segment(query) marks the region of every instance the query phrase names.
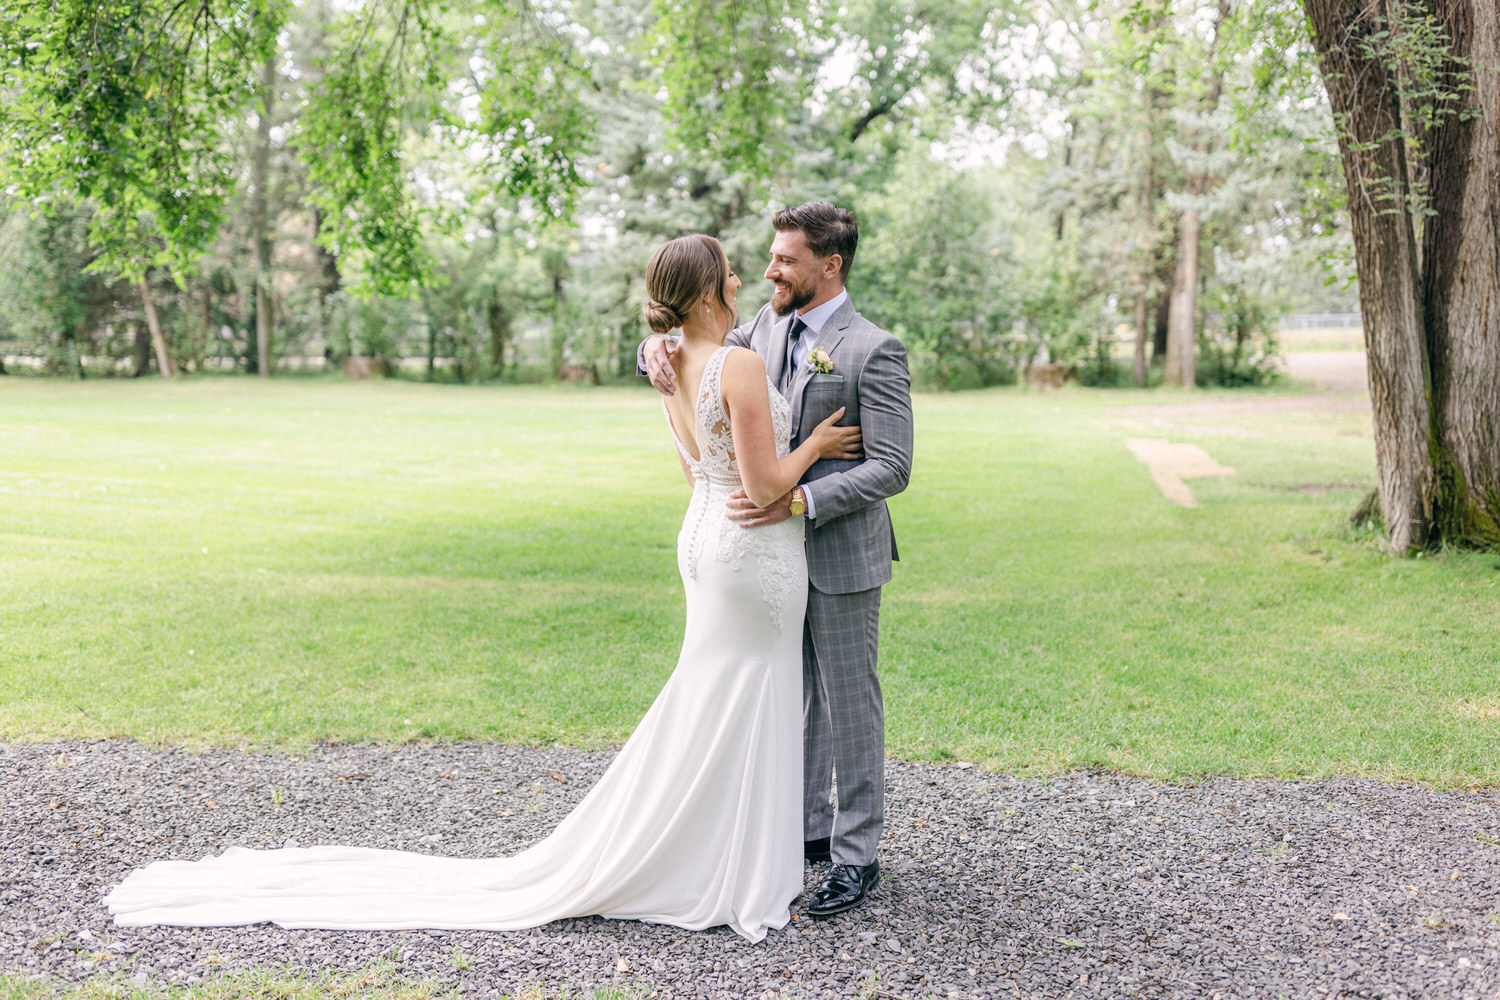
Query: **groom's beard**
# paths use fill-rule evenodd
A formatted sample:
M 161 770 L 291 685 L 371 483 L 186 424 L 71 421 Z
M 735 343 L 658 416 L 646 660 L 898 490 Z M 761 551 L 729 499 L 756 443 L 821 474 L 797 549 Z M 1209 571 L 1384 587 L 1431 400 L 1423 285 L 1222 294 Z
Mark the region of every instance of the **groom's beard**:
M 771 303 L 774 310 L 778 316 L 785 316 L 806 306 L 812 299 L 816 293 L 816 285 L 811 285 L 799 287 L 788 283 L 786 294 L 784 298 L 779 290 L 773 293 Z

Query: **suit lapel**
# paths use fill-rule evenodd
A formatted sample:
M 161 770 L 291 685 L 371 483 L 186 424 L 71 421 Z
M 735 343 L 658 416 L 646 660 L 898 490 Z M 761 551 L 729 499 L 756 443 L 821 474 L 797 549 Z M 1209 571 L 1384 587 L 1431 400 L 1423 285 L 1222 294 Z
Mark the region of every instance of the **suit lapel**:
M 845 333 L 855 314 L 851 301 L 846 300 L 827 322 L 815 339 L 813 346 L 820 347 L 833 357 L 837 373 L 836 349 L 844 339 Z M 789 397 L 793 418 L 793 439 L 797 440 L 801 432 L 802 420 L 802 405 L 805 388 L 812 378 L 811 365 L 805 365 L 796 373 Z

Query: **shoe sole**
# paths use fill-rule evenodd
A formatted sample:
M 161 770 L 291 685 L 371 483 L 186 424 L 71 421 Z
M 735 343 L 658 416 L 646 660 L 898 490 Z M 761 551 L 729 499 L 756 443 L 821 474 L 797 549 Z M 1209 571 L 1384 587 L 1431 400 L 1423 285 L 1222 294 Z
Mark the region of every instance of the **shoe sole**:
M 858 897 L 836 908 L 819 910 L 805 909 L 801 911 L 814 919 L 823 919 L 841 914 L 857 907 L 867 899 L 873 886 L 869 886 Z

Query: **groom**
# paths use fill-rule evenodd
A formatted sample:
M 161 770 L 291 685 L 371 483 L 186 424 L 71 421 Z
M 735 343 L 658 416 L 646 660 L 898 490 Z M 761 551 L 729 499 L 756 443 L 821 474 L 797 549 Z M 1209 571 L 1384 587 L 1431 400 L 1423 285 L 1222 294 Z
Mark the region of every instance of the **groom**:
M 811 466 L 802 483 L 769 507 L 759 509 L 740 490 L 730 502 L 732 517 L 748 528 L 803 516 L 810 583 L 804 632 L 804 855 L 810 862 L 834 862 L 803 911 L 814 917 L 828 917 L 859 905 L 879 876 L 876 851 L 884 823 L 884 707 L 877 672 L 878 617 L 882 585 L 890 580 L 897 551 L 885 500 L 906 488 L 911 466 L 913 427 L 906 356 L 901 342 L 856 313 L 845 287 L 859 238 L 853 215 L 824 201 L 776 212 L 767 278 L 774 286 L 773 297 L 752 322 L 729 333 L 725 344 L 755 349 L 792 409 L 792 447 L 841 405 L 846 408 L 845 424 L 861 426 L 864 454 L 860 460 L 822 460 Z M 666 395 L 675 391 L 669 340 L 653 335 L 642 345 L 642 361 L 653 384 Z M 837 807 L 830 803 L 836 771 Z

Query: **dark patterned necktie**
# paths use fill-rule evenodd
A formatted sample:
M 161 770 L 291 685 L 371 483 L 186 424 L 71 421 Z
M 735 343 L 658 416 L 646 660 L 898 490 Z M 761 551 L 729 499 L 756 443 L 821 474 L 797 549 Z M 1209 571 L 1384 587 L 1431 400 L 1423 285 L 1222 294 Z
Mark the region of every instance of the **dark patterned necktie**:
M 781 390 L 784 395 L 789 396 L 796 379 L 795 349 L 800 340 L 802 333 L 807 327 L 800 316 L 794 316 L 789 328 L 786 355 L 786 361 L 783 373 Z

